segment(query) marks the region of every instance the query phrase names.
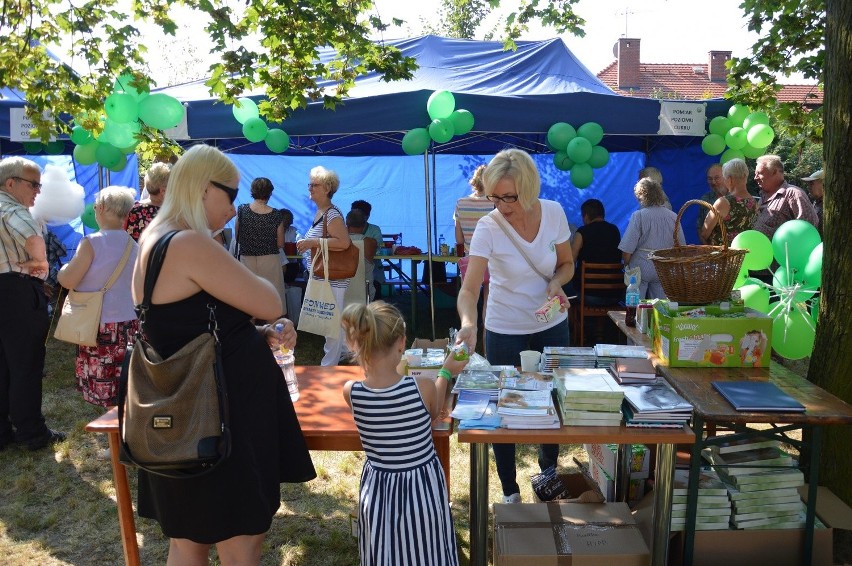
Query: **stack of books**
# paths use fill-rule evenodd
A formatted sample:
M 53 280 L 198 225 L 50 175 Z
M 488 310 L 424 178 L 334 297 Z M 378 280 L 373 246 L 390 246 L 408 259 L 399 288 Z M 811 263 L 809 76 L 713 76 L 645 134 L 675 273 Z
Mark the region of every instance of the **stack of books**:
M 497 404 L 497 413 L 501 418 L 501 427 L 512 429 L 541 429 L 560 428 L 560 423 L 552 398 L 552 392 L 548 390 L 532 390 L 500 389 Z
M 685 400 L 662 378 L 649 383 L 640 385 L 623 385 L 625 400 L 623 407 L 626 426 L 631 427 L 662 428 L 681 428 L 691 419 L 693 406 Z
M 610 369 L 618 383 L 623 384 L 630 384 L 647 383 L 656 380 L 656 370 L 651 362 L 649 358 L 616 358 L 614 362 L 611 364 Z
M 608 369 L 615 362 L 617 358 L 627 358 L 648 359 L 648 351 L 644 346 L 632 345 L 595 344 L 596 363 L 596 367 Z
M 728 494 L 728 488 L 712 469 L 701 469 L 698 484 L 698 497 L 695 526 L 696 530 L 722 530 L 729 529 L 732 511 L 732 506 Z M 677 469 L 674 476 L 671 530 L 675 531 L 684 530 L 686 517 L 689 471 Z
M 759 440 L 754 444 L 740 442 L 707 448 L 702 451 L 702 456 L 714 466 L 720 478 L 728 484 L 729 495 L 733 506 L 731 522 L 737 529 L 768 528 L 801 528 L 805 522 L 805 509 L 797 489 L 804 484 L 804 477 L 801 471 L 795 467 L 795 460 L 779 448 L 778 441 Z
M 554 376 L 555 388 L 559 408 L 564 426 L 620 426 L 622 418 L 621 407 L 625 393 L 606 369 L 574 369 L 562 368 L 555 371 Z
M 500 389 L 540 390 L 545 391 L 553 391 L 553 375 L 536 372 L 512 373 L 504 372 L 501 373 L 499 385 Z
M 497 401 L 500 384 L 500 372 L 495 371 L 477 370 L 464 370 L 458 375 L 451 392 L 458 395 L 463 391 L 469 391 L 486 392 L 491 400 Z
M 562 347 L 550 346 L 543 349 L 541 369 L 545 372 L 552 372 L 558 368 L 596 368 L 596 355 L 593 347 Z

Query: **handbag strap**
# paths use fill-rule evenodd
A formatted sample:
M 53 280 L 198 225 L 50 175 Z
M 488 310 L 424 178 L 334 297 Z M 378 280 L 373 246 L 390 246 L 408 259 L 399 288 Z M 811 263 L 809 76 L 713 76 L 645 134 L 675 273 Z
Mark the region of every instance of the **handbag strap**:
M 153 289 L 158 278 L 170 241 L 179 231 L 175 230 L 167 233 L 160 238 L 155 244 L 149 255 L 147 263 L 143 288 L 143 295 L 142 302 L 136 306 L 137 315 L 140 321 L 143 322 L 146 313 L 150 307 Z
M 502 216 L 499 211 L 495 209 L 496 214 L 494 214 L 495 221 L 525 260 L 531 269 L 549 284 L 551 279 L 546 276 L 536 267 L 535 267 L 526 253 L 520 246 L 515 238 L 508 229 Z
M 128 238 L 123 255 L 110 277 L 101 290 L 102 292 L 106 292 L 111 288 L 122 272 L 129 258 L 132 247 L 134 241 L 128 233 Z

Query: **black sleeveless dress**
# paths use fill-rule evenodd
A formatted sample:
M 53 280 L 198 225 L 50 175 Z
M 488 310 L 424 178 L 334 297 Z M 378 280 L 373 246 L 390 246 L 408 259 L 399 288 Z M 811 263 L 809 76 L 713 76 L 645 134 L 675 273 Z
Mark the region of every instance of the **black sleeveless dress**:
M 171 355 L 192 339 L 207 330 L 208 304 L 215 304 L 229 401 L 232 436 L 232 454 L 224 463 L 211 473 L 194 479 L 169 479 L 138 470 L 138 514 L 158 521 L 166 537 L 185 538 L 198 543 L 211 544 L 239 535 L 264 534 L 270 527 L 272 518 L 280 505 L 280 483 L 305 482 L 317 477 L 281 372 L 265 340 L 252 325 L 248 315 L 215 299 L 203 291 L 195 295 L 174 303 L 151 305 L 143 331 L 151 344 L 164 358 Z

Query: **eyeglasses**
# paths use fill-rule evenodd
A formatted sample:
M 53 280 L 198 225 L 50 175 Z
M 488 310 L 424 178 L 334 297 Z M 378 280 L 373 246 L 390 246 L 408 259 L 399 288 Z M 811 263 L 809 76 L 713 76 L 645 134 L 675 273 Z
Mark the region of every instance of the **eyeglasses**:
M 226 192 L 231 203 L 234 203 L 237 197 L 238 193 L 238 189 L 236 188 L 229 187 L 223 184 L 211 180 L 210 184 Z
M 33 190 L 40 190 L 43 185 L 41 184 L 43 183 L 36 182 L 28 179 L 15 176 L 11 177 L 11 178 L 18 181 L 25 182 L 29 184 Z
M 514 203 L 518 201 L 518 195 L 516 194 L 514 195 L 506 195 L 502 196 L 492 195 L 487 195 L 486 199 L 487 198 L 490 202 L 495 203 L 501 201 L 505 203 Z
M 309 188 L 313 188 L 323 186 L 323 183 L 309 183 L 308 186 Z

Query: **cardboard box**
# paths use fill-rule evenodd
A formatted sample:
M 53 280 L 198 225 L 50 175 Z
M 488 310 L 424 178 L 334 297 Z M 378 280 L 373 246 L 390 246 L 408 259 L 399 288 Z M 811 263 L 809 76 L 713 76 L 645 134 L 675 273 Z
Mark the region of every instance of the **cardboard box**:
M 596 461 L 610 477 L 616 477 L 617 462 L 618 456 L 618 444 L 584 444 L 584 448 L 589 456 L 590 460 Z M 636 479 L 644 479 L 649 477 L 649 449 L 643 444 L 634 444 L 631 448 L 632 453 L 630 465 L 631 478 Z
M 623 503 L 600 503 L 594 504 L 549 502 L 533 504 L 494 504 L 494 566 L 543 566 L 547 565 L 594 566 L 617 563 L 621 566 L 647 566 L 651 563 L 648 547 L 639 531 L 627 505 Z
M 423 355 L 419 364 L 408 364 L 405 354 L 403 356 L 397 369 L 401 374 L 417 377 L 426 377 L 432 379 L 436 379 L 438 370 L 440 369 L 447 350 L 449 346 L 449 339 L 447 338 L 432 341 L 421 338 L 415 338 L 413 341 L 409 350 L 416 349 L 422 350 Z M 427 350 L 441 350 L 444 354 L 427 357 Z
M 442 349 L 446 350 L 449 346 L 449 339 L 447 338 L 435 340 L 430 340 L 423 338 L 415 338 L 411 344 L 410 348 L 432 349 Z
M 581 472 L 574 472 L 557 475 L 567 490 L 567 497 L 558 501 L 562 502 L 591 503 L 598 503 L 603 502 L 604 498 L 597 486 L 590 477 Z M 581 499 L 583 501 L 575 501 Z
M 671 367 L 768 367 L 770 362 L 770 346 L 772 335 L 772 320 L 769 316 L 749 308 L 724 311 L 717 304 L 700 307 L 690 306 L 680 306 L 675 310 L 669 310 L 667 301 L 657 301 L 653 310 L 653 319 L 650 332 L 654 353 Z M 707 314 L 702 317 L 693 317 L 685 314 L 702 308 Z
M 696 531 L 693 558 L 693 566 L 753 566 L 757 564 L 770 564 L 774 566 L 799 566 L 802 562 L 802 548 L 805 533 L 804 529 L 752 529 L 744 530 Z M 833 565 L 833 533 L 835 529 L 852 530 L 852 510 L 827 488 L 818 487 L 816 514 L 827 528 L 814 528 L 812 566 L 829 566 Z M 678 532 L 673 535 L 669 565 L 676 566 L 682 565 L 683 533 Z M 800 494 L 806 500 L 807 489 L 807 485 L 799 487 Z

